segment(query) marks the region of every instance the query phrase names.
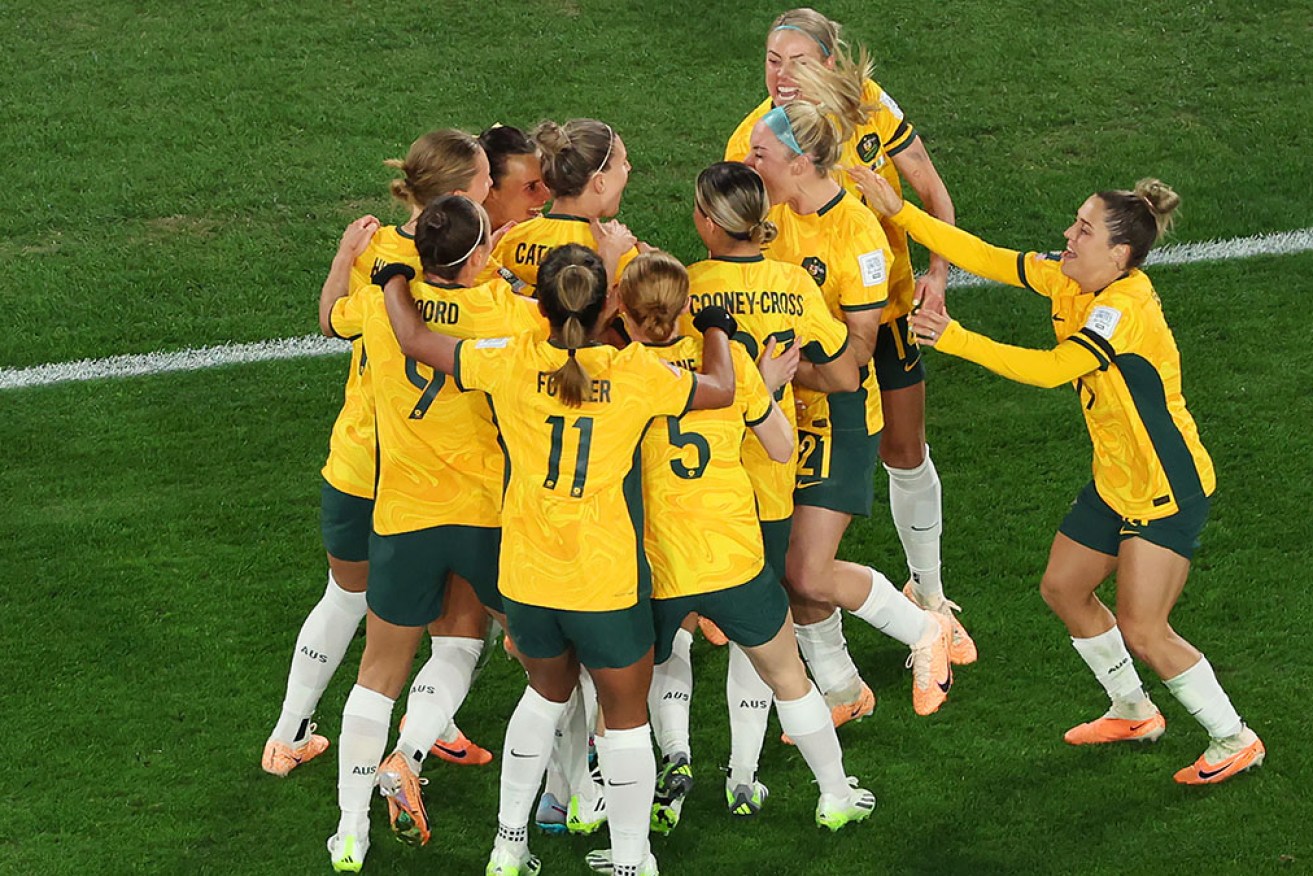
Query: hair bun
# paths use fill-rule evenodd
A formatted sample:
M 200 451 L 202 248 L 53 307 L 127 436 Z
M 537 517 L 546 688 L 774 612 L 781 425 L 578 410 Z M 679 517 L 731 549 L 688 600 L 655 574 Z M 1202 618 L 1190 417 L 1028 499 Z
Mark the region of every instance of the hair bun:
M 1138 181 L 1134 189 L 1134 193 L 1144 199 L 1154 214 L 1161 216 L 1167 216 L 1177 209 L 1181 200 L 1179 195 L 1169 186 L 1160 180 L 1152 178 L 1147 178 Z
M 531 137 L 537 147 L 547 156 L 555 156 L 570 147 L 570 138 L 563 127 L 552 121 L 548 120 L 539 123 L 532 133 Z

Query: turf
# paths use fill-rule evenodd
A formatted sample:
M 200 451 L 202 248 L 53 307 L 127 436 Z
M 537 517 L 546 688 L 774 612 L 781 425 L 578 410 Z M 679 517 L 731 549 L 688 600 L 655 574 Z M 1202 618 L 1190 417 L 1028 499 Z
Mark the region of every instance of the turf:
M 382 164 L 426 128 L 598 115 L 625 136 L 636 169 L 621 216 L 643 237 L 693 259 L 690 181 L 760 94 L 760 36 L 778 8 L 761 3 L 626 5 L 574 2 L 414 5 L 199 3 L 170 7 L 105 0 L 29 7 L 0 30 L 2 163 L 0 367 L 311 333 L 316 293 L 342 224 L 365 210 L 395 220 Z M 849 642 L 882 701 L 874 717 L 842 731 L 849 766 L 881 799 L 871 826 L 824 837 L 809 825 L 815 790 L 797 753 L 768 741 L 762 769 L 773 796 L 756 823 L 731 822 L 723 813 L 716 766 L 726 758 L 722 654 L 698 642 L 694 742 L 700 783 L 673 838 L 655 841 L 664 872 L 1287 872 L 1310 866 L 1307 738 L 1310 665 L 1300 629 L 1313 612 L 1308 520 L 1312 358 L 1296 317 L 1313 292 L 1313 255 L 1158 269 L 1153 274 L 1183 354 L 1186 396 L 1219 469 L 1219 493 L 1175 625 L 1203 648 L 1272 755 L 1260 773 L 1215 789 L 1179 789 L 1169 775 L 1201 751 L 1204 735 L 1157 684 L 1172 732 L 1147 751 L 1083 751 L 1061 745 L 1060 730 L 1099 711 L 1102 699 L 1035 588 L 1054 528 L 1088 473 L 1088 444 L 1071 393 L 1015 386 L 964 363 L 931 355 L 930 439 L 944 484 L 946 576 L 983 654 L 936 717 L 914 717 L 900 650 L 852 622 Z M 333 756 L 278 782 L 258 770 L 258 751 L 277 712 L 294 632 L 323 587 L 317 479 L 346 363 L 328 358 L 0 393 L 0 575 L 5 594 L 0 873 L 326 873 L 323 841 L 335 822 Z M 826 7 L 876 52 L 878 75 L 922 132 L 956 200 L 961 224 L 1005 245 L 1048 248 L 1087 192 L 1158 174 L 1184 194 L 1183 241 L 1313 226 L 1307 171 L 1313 103 L 1308 4 L 1150 1 L 1122 9 L 1084 0 L 1038 15 L 1032 3 L 979 1 L 885 8 L 843 1 Z M 413 852 L 377 835 L 369 872 L 477 872 L 486 858 L 496 811 L 496 770 L 429 767 L 433 845 Z M 998 338 L 1038 346 L 1049 340 L 1043 301 L 992 287 L 953 295 L 953 315 Z M 483 675 L 460 718 L 470 736 L 495 749 L 523 678 L 500 658 Z M 843 555 L 901 574 L 901 553 L 883 507 L 849 534 Z M 549 872 L 582 872 L 587 841 L 533 838 Z M 350 673 L 346 668 L 323 699 L 320 724 L 335 740 Z

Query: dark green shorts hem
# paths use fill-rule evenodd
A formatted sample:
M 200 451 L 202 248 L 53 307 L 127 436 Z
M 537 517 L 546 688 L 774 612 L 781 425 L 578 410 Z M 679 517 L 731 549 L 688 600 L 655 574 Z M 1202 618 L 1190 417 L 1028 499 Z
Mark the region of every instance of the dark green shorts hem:
M 338 490 L 325 480 L 321 490 L 321 534 L 326 553 L 337 559 L 350 562 L 362 562 L 369 560 L 369 539 L 371 534 L 374 499 L 358 497 Z
M 503 603 L 510 635 L 519 652 L 532 659 L 552 659 L 573 648 L 583 666 L 590 669 L 621 669 L 635 664 L 652 648 L 654 639 L 652 605 L 648 599 L 641 599 L 632 607 L 618 610 L 593 612 L 558 609 L 524 604 L 503 596 Z
M 786 619 L 789 607 L 788 598 L 776 572 L 767 563 L 756 577 L 741 585 L 708 593 L 652 600 L 652 610 L 655 627 L 655 663 L 660 664 L 670 657 L 674 638 L 684 618 L 692 611 L 713 621 L 731 641 L 744 647 L 757 647 L 770 641 L 778 634 Z
M 911 333 L 907 315 L 902 315 L 892 322 L 880 324 L 874 349 L 874 365 L 880 391 L 896 390 L 925 383 L 925 371 L 920 348 Z
M 1184 503 L 1174 515 L 1154 520 L 1136 520 L 1123 518 L 1100 497 L 1091 481 L 1079 493 L 1059 528 L 1059 532 L 1087 548 L 1111 556 L 1117 556 L 1122 541 L 1131 538 L 1140 538 L 1170 550 L 1190 561 L 1199 545 L 1201 533 L 1207 519 L 1211 503 L 1209 497 L 1199 496 Z
M 442 616 L 447 575 L 453 572 L 469 581 L 480 601 L 493 610 L 502 611 L 502 600 L 496 586 L 501 532 L 499 528 L 448 525 L 392 535 L 371 534 L 367 602 L 370 610 L 387 622 L 401 626 L 424 626 Z

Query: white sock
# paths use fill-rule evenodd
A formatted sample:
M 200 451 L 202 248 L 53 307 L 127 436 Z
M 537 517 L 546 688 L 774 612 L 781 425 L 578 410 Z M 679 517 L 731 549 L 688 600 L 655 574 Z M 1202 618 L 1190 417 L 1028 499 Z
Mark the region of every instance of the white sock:
M 579 686 L 582 692 L 582 699 L 585 709 L 585 724 L 587 734 L 593 734 L 598 725 L 598 714 L 599 710 L 595 684 L 585 667 L 581 666 L 579 670 Z
M 943 596 L 940 569 L 940 542 L 942 531 L 941 485 L 930 455 L 930 447 L 926 446 L 922 464 L 912 469 L 899 469 L 885 466 L 889 479 L 889 493 L 892 518 L 902 544 L 918 601 L 924 605 L 935 605 Z
M 387 743 L 394 701 L 357 683 L 350 693 L 344 707 L 338 747 L 339 774 L 338 779 L 338 800 L 340 812 L 339 833 L 345 834 L 368 835 L 368 812 L 377 772 Z
M 460 736 L 461 732 L 453 718 L 438 736 L 437 741 L 450 744 L 455 742 Z
M 1155 711 L 1145 694 L 1139 677 L 1118 626 L 1114 625 L 1110 630 L 1097 636 L 1086 638 L 1072 638 L 1072 644 L 1108 694 L 1114 710 L 1119 716 L 1129 718 L 1147 717 Z
M 813 773 L 822 794 L 845 796 L 850 792 L 843 766 L 841 749 L 833 724 L 830 710 L 814 685 L 809 693 L 800 699 L 789 701 L 776 700 L 776 706 L 782 728 L 792 739 Z
M 910 647 L 914 646 L 926 636 L 938 632 L 939 627 L 929 612 L 921 608 L 906 597 L 881 573 L 868 567 L 872 581 L 872 588 L 865 602 L 852 613 L 878 630 Z
M 1243 728 L 1243 722 L 1217 679 L 1207 659 L 1201 655 L 1200 660 L 1193 666 L 1165 683 L 1169 690 L 1187 710 L 1207 731 L 1212 738 L 1219 739 L 1237 735 Z
M 406 722 L 396 746 L 411 762 L 412 769 L 418 774 L 421 770 L 423 761 L 441 731 L 447 727 L 467 695 L 475 666 L 482 648 L 482 639 L 433 636 L 431 657 L 418 672 L 411 686 L 406 706 Z
M 366 593 L 353 593 L 340 588 L 330 570 L 325 593 L 307 616 L 296 640 L 282 710 L 271 738 L 289 744 L 299 743 L 307 736 L 310 719 L 322 695 L 344 655 L 366 611 Z
M 729 642 L 729 663 L 726 681 L 726 693 L 729 715 L 731 746 L 729 765 L 729 779 L 732 785 L 746 784 L 755 780 L 773 696 L 771 689 L 760 677 L 745 652 L 735 642 Z
M 649 724 L 626 730 L 607 729 L 606 735 L 595 740 L 604 783 L 613 862 L 616 867 L 641 865 L 649 853 L 648 832 L 657 773 Z
M 648 698 L 651 721 L 661 753 L 665 758 L 678 753 L 691 755 L 689 726 L 693 677 L 691 662 L 692 633 L 681 629 L 675 633 L 671 656 L 663 663 L 655 667 Z
M 808 625 L 795 625 L 796 636 L 802 656 L 816 684 L 827 698 L 833 697 L 840 702 L 855 700 L 861 691 L 861 680 L 859 672 L 848 651 L 842 629 L 842 612 L 837 609 L 830 617 L 820 622 Z
M 579 795 L 586 799 L 591 799 L 595 786 L 588 765 L 588 741 L 590 729 L 586 699 L 586 694 L 581 685 L 575 689 L 569 702 L 570 706 L 563 717 L 558 729 L 560 734 L 553 755 L 553 760 L 557 760 L 565 782 L 565 796 L 557 799 L 567 803 L 571 795 Z
M 527 686 L 508 723 L 503 750 L 498 817 L 499 825 L 497 844 L 510 846 L 519 853 L 527 846 L 527 826 L 555 736 L 555 729 L 566 709 L 567 703 L 556 703 L 546 699 Z

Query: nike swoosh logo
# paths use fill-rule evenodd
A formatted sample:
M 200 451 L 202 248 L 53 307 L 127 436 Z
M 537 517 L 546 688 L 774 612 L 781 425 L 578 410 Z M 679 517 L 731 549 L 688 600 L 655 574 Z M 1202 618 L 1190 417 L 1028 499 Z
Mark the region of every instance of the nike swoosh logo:
M 1137 732 L 1152 722 L 1146 721 L 1141 723 L 1133 725 L 1129 728 L 1129 732 Z
M 1208 779 L 1216 776 L 1227 770 L 1232 765 L 1232 761 L 1228 760 L 1216 769 L 1211 771 L 1202 769 L 1199 770 L 1198 774 L 1201 779 Z
M 951 676 L 950 678 L 940 682 L 936 682 L 941 691 L 945 694 L 947 694 L 951 688 Z
M 799 490 L 804 489 L 818 485 L 822 483 L 822 481 L 813 481 L 811 482 L 803 482 L 795 484 L 795 490 Z
M 922 532 L 932 531 L 935 527 L 933 525 L 925 527 L 918 527 L 914 525 L 910 527 L 913 531 Z M 913 577 L 915 578 L 915 574 Z
M 454 749 L 446 746 L 439 742 L 435 742 L 434 746 L 449 756 L 455 758 L 462 759 L 468 757 L 468 749 Z
M 521 753 L 513 749 L 511 749 L 510 753 L 512 757 L 519 758 L 531 758 L 535 756 L 533 753 Z
M 608 780 L 607 785 L 609 787 L 626 787 L 636 785 L 638 781 L 633 781 L 621 783 L 613 782 Z
M 919 363 L 919 355 L 909 363 L 904 364 L 904 371 L 909 372 L 915 368 L 916 368 Z
M 1140 533 L 1136 530 L 1132 529 L 1121 528 L 1119 531 L 1119 535 L 1137 536 Z
M 1065 320 L 1064 318 L 1059 316 L 1053 315 L 1052 317 L 1052 321 L 1057 322 L 1064 322 Z

